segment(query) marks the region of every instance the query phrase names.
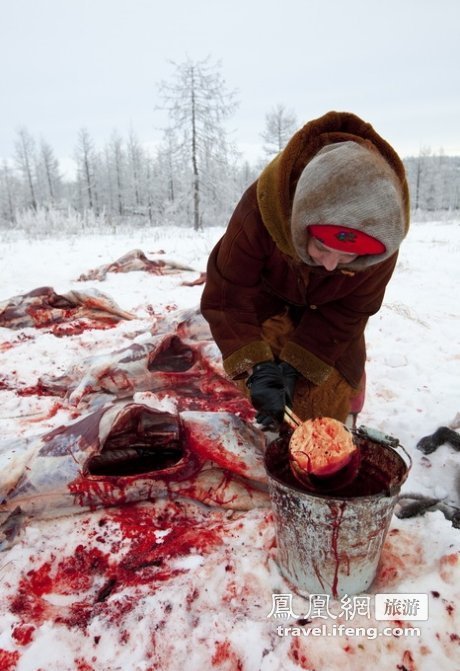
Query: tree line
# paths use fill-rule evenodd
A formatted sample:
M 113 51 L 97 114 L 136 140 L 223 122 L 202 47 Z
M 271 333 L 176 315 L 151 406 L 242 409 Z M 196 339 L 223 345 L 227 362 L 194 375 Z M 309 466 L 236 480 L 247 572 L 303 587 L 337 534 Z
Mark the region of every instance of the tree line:
M 104 147 L 97 149 L 88 129 L 80 128 L 73 153 L 76 169 L 75 179 L 63 179 L 53 148 L 43 139 L 37 141 L 25 126 L 17 130 L 13 161 L 4 160 L 0 170 L 0 227 L 16 227 L 20 212 L 46 210 L 73 210 L 80 213 L 89 212 L 111 219 L 135 218 L 156 225 L 190 225 L 196 230 L 213 225 L 225 225 L 242 192 L 257 176 L 262 166 L 285 146 L 287 141 L 299 126 L 295 114 L 278 103 L 265 115 L 265 125 L 260 135 L 263 142 L 263 156 L 257 166 L 241 159 L 226 128 L 226 123 L 237 107 L 236 93 L 228 90 L 222 77 L 219 63 L 213 64 L 207 59 L 195 62 L 189 59 L 182 63 L 172 63 L 173 75 L 170 81 L 160 83 L 158 90 L 160 102 L 159 108 L 166 112 L 169 123 L 163 131 L 162 142 L 154 153 L 147 151 L 132 129 L 126 139 L 115 130 Z M 460 157 L 436 156 L 424 149 L 419 156 L 404 159 L 408 175 L 413 209 L 435 212 L 441 210 L 458 211 L 460 207 Z
M 445 211 L 459 214 L 460 208 L 460 156 L 445 156 L 442 151 L 437 154 L 432 153 L 430 149 L 425 148 L 415 157 L 407 157 L 403 160 L 406 170 L 411 196 L 411 206 L 414 211 L 435 212 Z

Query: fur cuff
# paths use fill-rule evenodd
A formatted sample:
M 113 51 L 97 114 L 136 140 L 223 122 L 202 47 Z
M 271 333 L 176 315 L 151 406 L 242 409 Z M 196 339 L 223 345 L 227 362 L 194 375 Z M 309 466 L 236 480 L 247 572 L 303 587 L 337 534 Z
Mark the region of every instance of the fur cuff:
M 230 377 L 234 379 L 249 371 L 254 365 L 261 362 L 274 360 L 273 352 L 268 344 L 263 341 L 254 341 L 232 353 L 229 357 L 225 358 L 223 362 L 224 370 Z
M 312 382 L 317 385 L 324 383 L 334 369 L 320 359 L 315 355 L 294 342 L 290 341 L 283 348 L 280 354 L 280 358 L 288 363 L 298 370 L 303 376 Z

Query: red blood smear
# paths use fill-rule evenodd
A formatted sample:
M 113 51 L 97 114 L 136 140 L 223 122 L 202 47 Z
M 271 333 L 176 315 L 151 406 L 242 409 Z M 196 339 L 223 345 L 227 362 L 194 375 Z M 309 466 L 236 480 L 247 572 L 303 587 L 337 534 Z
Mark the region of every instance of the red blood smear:
M 0 352 L 9 350 L 17 345 L 34 339 L 34 336 L 21 333 L 12 341 L 7 341 L 1 344 L 0 345 Z
M 234 503 L 237 496 L 232 490 L 232 481 L 238 481 L 238 476 L 224 469 L 219 469 L 220 473 L 220 481 L 208 491 L 209 500 L 211 500 L 213 505 L 225 507 L 231 507 L 231 504 Z M 199 488 L 192 482 L 187 486 L 182 486 L 179 491 L 181 496 L 197 500 L 202 500 L 203 495 Z M 255 493 L 257 490 L 253 488 L 249 482 L 240 481 L 240 484 L 244 485 L 249 496 Z
M 234 650 L 232 650 L 230 642 L 228 640 L 221 642 L 215 642 L 215 651 L 211 660 L 212 665 L 220 667 L 224 662 L 230 662 L 233 671 L 241 671 L 243 668 L 243 663 L 237 656 Z M 228 668 L 227 664 L 226 668 Z
M 179 410 L 218 411 L 225 411 L 232 412 L 248 419 L 253 419 L 255 412 L 248 400 L 239 390 L 235 384 L 216 371 L 197 349 L 186 344 L 178 336 L 174 336 L 167 341 L 163 350 L 156 353 L 154 358 L 148 364 L 148 370 L 154 373 L 158 373 L 163 380 L 164 388 L 156 392 L 161 399 L 173 394 Z
M 340 556 L 338 550 L 338 540 L 341 523 L 346 506 L 346 502 L 342 502 L 338 505 L 330 503 L 331 512 L 333 516 L 332 529 L 331 548 L 335 563 L 334 575 L 332 587 L 332 594 L 334 598 L 338 598 L 338 593 L 337 589 L 338 585 L 338 573 L 340 565 Z
M 16 669 L 20 654 L 18 651 L 14 651 L 10 652 L 0 648 L 0 667 L 1 671 L 13 671 Z
M 46 605 L 41 598 L 42 595 L 50 592 L 54 586 L 50 575 L 51 566 L 49 562 L 45 562 L 39 569 L 29 571 L 20 581 L 17 594 L 12 600 L 10 606 L 11 612 L 22 617 L 23 621 L 32 622 L 39 624 L 43 621 L 46 609 Z
M 59 315 L 56 314 L 57 310 L 56 311 L 57 306 L 50 309 L 44 309 L 42 305 L 32 305 L 25 311 L 32 319 L 36 328 L 43 328 L 57 322 L 60 322 L 64 320 L 69 320 L 73 318 L 78 309 L 75 307 L 67 309 L 62 309 Z
M 170 397 L 172 389 L 179 411 L 189 410 L 200 411 L 228 412 L 235 414 L 248 421 L 254 420 L 255 411 L 248 399 L 240 392 L 234 383 L 216 373 L 204 358 L 200 363 L 200 368 L 194 378 L 190 378 L 188 386 L 184 382 L 184 374 L 178 373 L 175 377 L 171 372 L 168 376 L 168 390 L 158 393 L 159 398 Z
M 46 562 L 37 569 L 30 570 L 20 581 L 17 594 L 13 599 L 10 606 L 11 611 L 22 618 L 23 622 L 31 622 L 38 624 L 55 614 L 54 621 L 59 622 L 66 622 L 74 626 L 86 626 L 92 605 L 75 602 L 68 612 L 64 611 L 64 615 L 60 617 L 59 610 L 41 597 L 53 593 L 69 595 L 79 591 L 86 591 L 92 586 L 95 576 L 105 573 L 109 567 L 107 556 L 102 554 L 97 548 L 88 549 L 80 544 L 75 550 L 75 554 L 64 558 L 55 565 L 50 562 Z
M 91 586 L 95 576 L 105 573 L 109 567 L 109 562 L 108 555 L 103 553 L 97 548 L 87 548 L 82 545 L 78 545 L 73 556 L 67 557 L 60 561 L 57 567 L 56 575 L 54 582 L 53 589 L 58 590 L 60 594 L 71 594 L 76 591 L 87 591 Z
M 75 671 L 94 671 L 94 667 L 83 659 L 84 658 L 78 658 L 74 660 L 75 666 Z
M 37 568 L 27 572 L 20 580 L 17 593 L 10 602 L 10 611 L 22 620 L 16 627 L 15 639 L 25 645 L 31 640 L 34 629 L 46 620 L 71 628 L 77 628 L 85 631 L 93 616 L 103 613 L 106 620 L 117 626 L 121 624 L 125 615 L 139 604 L 135 589 L 143 585 L 149 585 L 149 591 L 155 590 L 155 585 L 187 571 L 187 569 L 172 568 L 169 563 L 171 559 L 196 554 L 207 554 L 222 543 L 222 523 L 218 522 L 210 525 L 206 516 L 201 520 L 186 512 L 180 505 L 168 504 L 160 515 L 147 508 L 130 505 L 109 512 L 106 518 L 100 522 L 99 535 L 105 534 L 106 539 L 112 546 L 109 553 L 103 553 L 96 547 L 90 547 L 80 544 L 67 556 L 60 558 L 52 557 Z M 46 598 L 49 593 L 75 597 L 71 605 L 60 607 L 52 604 Z M 118 597 L 117 593 L 125 592 L 127 587 L 133 588 L 135 592 Z M 156 537 L 155 531 L 169 531 Z
M 156 566 L 155 580 L 165 580 L 182 571 L 169 569 L 166 563 L 167 559 L 195 554 L 207 553 L 222 543 L 222 536 L 218 529 L 210 528 L 208 522 L 200 523 L 193 517 L 180 516 L 176 519 L 167 517 L 164 522 L 160 522 L 160 527 L 152 525 L 151 513 L 133 506 L 127 506 L 121 509 L 115 509 L 110 512 L 110 517 L 119 525 L 123 538 L 131 538 L 131 544 L 128 554 L 121 562 L 119 566 L 122 570 L 122 579 L 125 584 L 141 584 L 152 579 L 151 574 L 139 572 L 133 575 L 132 571 Z M 169 529 L 170 527 L 170 532 L 159 539 L 155 536 L 155 531 Z
M 88 330 L 103 330 L 112 328 L 119 323 L 119 319 L 110 318 L 104 319 L 76 319 L 66 323 L 60 323 L 52 325 L 50 331 L 55 337 L 71 336 L 78 335 Z
M 32 641 L 34 632 L 35 632 L 35 627 L 31 625 L 19 625 L 14 628 L 12 632 L 12 637 L 21 645 L 28 645 Z
M 36 418 L 29 419 L 28 421 L 31 423 L 37 422 L 41 422 L 44 420 L 49 419 L 55 416 L 60 409 L 62 409 L 62 403 L 58 402 L 54 403 L 47 413 Z
M 10 381 L 4 377 L 0 379 L 0 390 L 12 390 L 19 396 L 64 396 L 66 390 L 59 391 L 55 391 L 48 389 L 40 383 L 38 383 L 32 386 L 18 387 L 18 383 L 16 380 Z M 15 375 L 15 370 L 11 372 Z
M 81 476 L 67 486 L 72 495 L 73 493 L 75 504 L 84 507 L 88 507 L 93 510 L 101 506 L 122 505 L 127 503 L 125 490 L 128 478 L 120 477 L 100 477 L 92 479 L 86 476 Z
M 248 469 L 243 459 L 232 453 L 222 450 L 219 440 L 210 439 L 206 433 L 206 427 L 189 428 L 184 425 L 184 431 L 187 447 L 195 454 L 200 456 L 204 460 L 210 459 L 216 463 L 222 468 L 226 469 L 235 474 L 246 474 Z
M 299 639 L 294 638 L 291 644 L 289 652 L 289 657 L 301 668 L 309 671 L 313 668 L 311 664 L 306 656 L 301 649 L 301 645 Z
M 47 389 L 40 382 L 35 385 L 16 389 L 17 396 L 54 396 L 57 395 L 53 392 L 51 392 Z
M 49 574 L 51 569 L 50 563 L 46 562 L 37 570 L 30 570 L 27 574 L 28 578 L 26 581 L 29 592 L 35 595 L 40 596 L 44 594 L 49 593 L 52 588 L 53 583 Z

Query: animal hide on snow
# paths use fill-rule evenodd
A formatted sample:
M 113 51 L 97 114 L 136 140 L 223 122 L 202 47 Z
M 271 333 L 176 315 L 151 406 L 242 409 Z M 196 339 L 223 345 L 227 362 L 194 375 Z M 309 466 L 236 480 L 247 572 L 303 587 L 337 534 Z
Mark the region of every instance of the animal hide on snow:
M 125 254 L 115 261 L 91 270 L 79 276 L 78 281 L 86 281 L 93 280 L 104 281 L 108 272 L 119 273 L 123 273 L 135 271 L 144 271 L 156 275 L 162 275 L 176 273 L 184 271 L 194 271 L 191 267 L 186 265 L 180 264 L 174 261 L 161 259 L 149 259 L 141 249 L 135 249 Z
M 56 293 L 51 287 L 40 287 L 25 294 L 16 296 L 0 303 L 0 327 L 12 329 L 20 329 L 28 327 L 39 328 L 51 327 L 57 335 L 65 335 L 65 330 L 59 331 L 60 325 L 70 322 L 83 321 L 92 328 L 109 328 L 123 319 L 128 320 L 135 319 L 133 314 L 123 310 L 107 295 L 95 289 L 88 289 L 84 292 L 73 290 L 61 295 Z
M 2 461 L 0 485 L 0 517 L 9 529 L 7 521 L 12 513 L 29 516 L 50 517 L 84 510 L 165 496 L 173 497 L 184 496 L 212 506 L 244 510 L 268 504 L 265 483 L 265 471 L 263 466 L 264 436 L 259 429 L 230 413 L 190 411 L 172 413 L 161 409 L 161 403 L 152 395 L 146 395 L 143 402 L 123 401 L 113 402 L 84 415 L 72 423 L 61 426 L 35 438 L 14 444 Z
M 85 360 L 60 377 L 44 376 L 40 381 L 41 393 L 64 396 L 64 406 L 77 415 L 76 419 L 33 438 L 11 441 L 0 450 L 0 513 L 5 543 L 13 538 L 24 518 L 30 516 L 48 517 L 88 509 L 162 497 L 186 497 L 208 505 L 234 509 L 245 509 L 268 505 L 263 460 L 265 436 L 253 423 L 254 410 L 248 401 L 222 372 L 206 323 L 195 310 L 171 316 L 157 327 L 165 329 L 163 333 L 143 333 L 125 348 Z

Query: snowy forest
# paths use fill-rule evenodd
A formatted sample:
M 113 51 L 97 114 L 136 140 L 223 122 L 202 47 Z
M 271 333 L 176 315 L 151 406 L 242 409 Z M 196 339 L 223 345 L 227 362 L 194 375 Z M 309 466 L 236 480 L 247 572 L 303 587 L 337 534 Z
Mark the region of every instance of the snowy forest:
M 70 178 L 63 176 L 53 147 L 42 137 L 37 138 L 25 126 L 16 130 L 14 156 L 4 159 L 0 171 L 0 228 L 52 233 L 59 230 L 65 220 L 74 222 L 77 228 L 114 227 L 128 219 L 139 225 L 168 225 L 189 226 L 198 231 L 206 226 L 224 226 L 243 190 L 256 178 L 262 166 L 283 148 L 289 138 L 301 125 L 293 112 L 279 103 L 267 112 L 260 136 L 264 149 L 257 164 L 251 164 L 238 153 L 226 125 L 238 105 L 236 93 L 227 89 L 218 64 L 212 64 L 207 60 L 175 64 L 172 79 L 158 85 L 158 109 L 165 113 L 170 123 L 163 130 L 162 142 L 152 151 L 140 142 L 133 128 L 125 138 L 115 129 L 105 146 L 97 147 L 87 128 L 77 130 L 73 154 L 76 174 Z M 460 157 L 447 156 L 424 147 L 417 156 L 403 158 L 407 170 L 413 213 L 442 213 L 443 219 L 457 214 L 460 209 Z

